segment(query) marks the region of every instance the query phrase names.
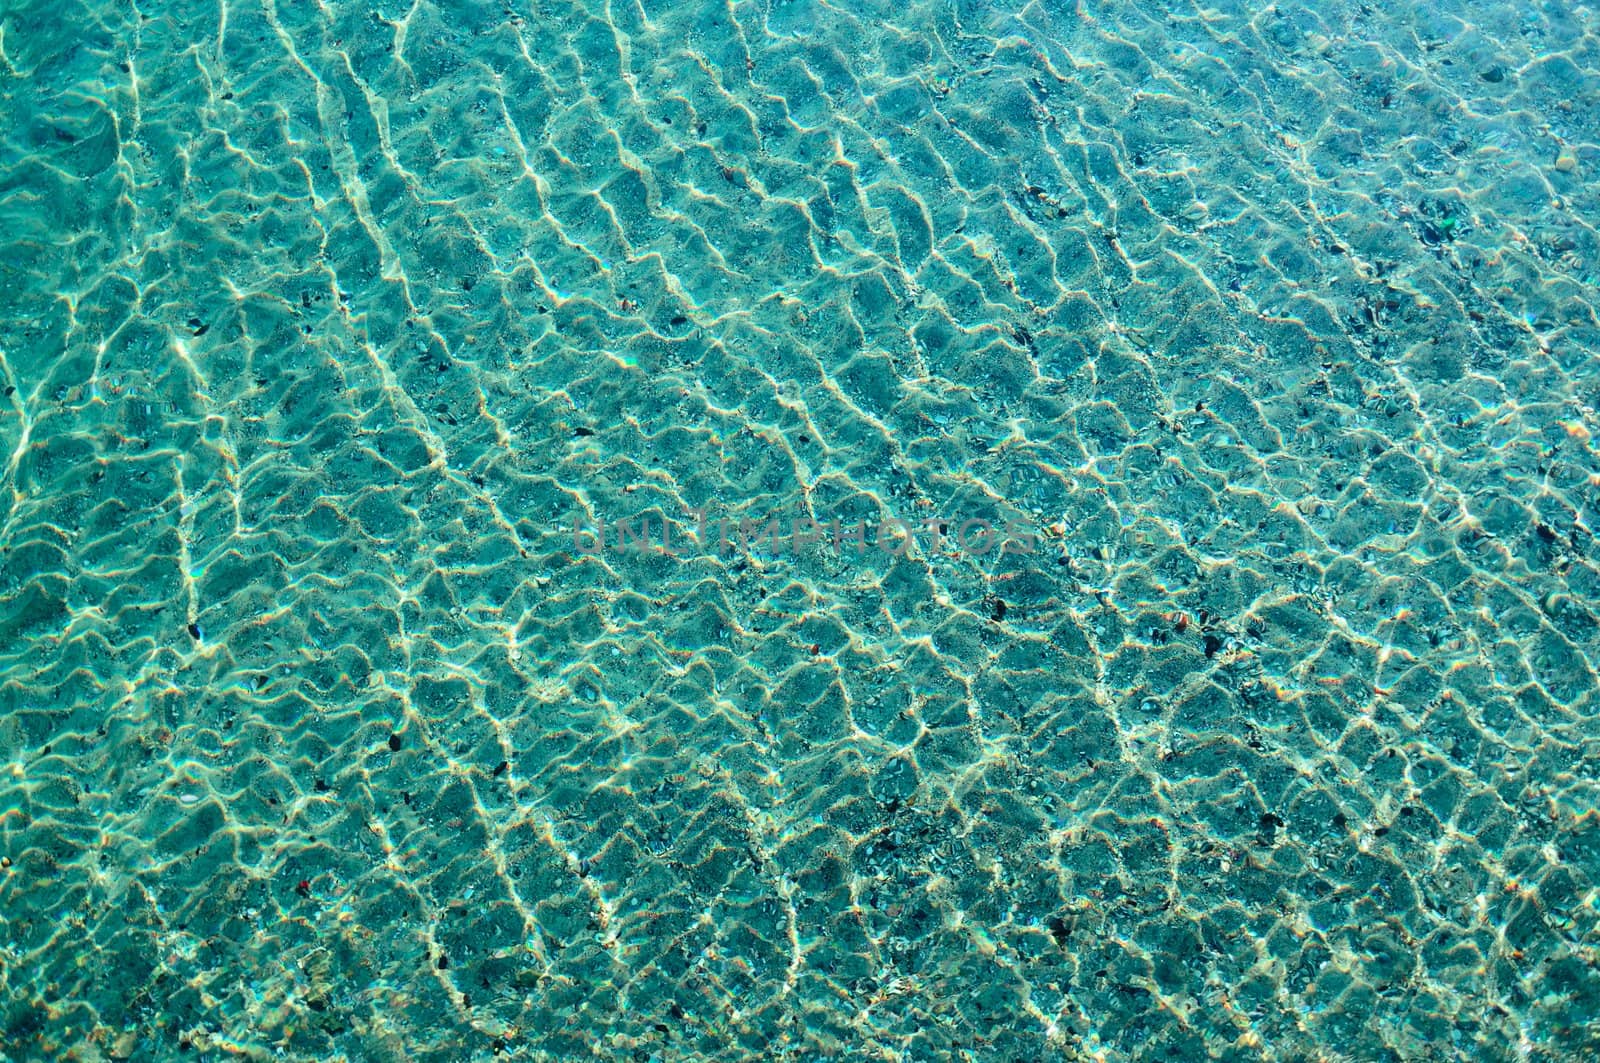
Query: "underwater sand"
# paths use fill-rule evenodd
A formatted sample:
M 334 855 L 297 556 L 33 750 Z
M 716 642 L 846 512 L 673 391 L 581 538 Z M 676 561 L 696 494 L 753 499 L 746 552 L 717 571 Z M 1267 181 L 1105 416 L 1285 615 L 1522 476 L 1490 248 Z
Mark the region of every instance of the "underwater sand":
M 1592 536 L 1600 500 L 1600 14 L 1572 3 L 1000 3 L 129 3 L 0 3 L 0 1049 L 4 1060 L 1568 1060 L 1600 1057 L 1600 556 Z

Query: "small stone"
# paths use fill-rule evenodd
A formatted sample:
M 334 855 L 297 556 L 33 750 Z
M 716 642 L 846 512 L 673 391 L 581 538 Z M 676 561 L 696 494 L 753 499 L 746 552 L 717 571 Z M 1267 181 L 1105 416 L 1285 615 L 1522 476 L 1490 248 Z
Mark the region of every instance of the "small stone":
M 1554 164 L 1556 170 L 1566 173 L 1570 173 L 1575 171 L 1577 167 L 1577 160 L 1575 155 L 1569 150 L 1564 149 L 1558 156 Z

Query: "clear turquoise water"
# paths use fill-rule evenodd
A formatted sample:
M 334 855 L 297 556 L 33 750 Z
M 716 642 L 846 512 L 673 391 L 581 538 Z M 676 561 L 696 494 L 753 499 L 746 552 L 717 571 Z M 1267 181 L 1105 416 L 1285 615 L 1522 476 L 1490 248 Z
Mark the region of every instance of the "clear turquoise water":
M 1600 387 L 1600 18 L 1572 3 L 942 4 L 115 3 L 2 1 L 0 29 L 0 1054 L 7 1059 L 1567 1060 L 1600 1056 L 1596 521 Z

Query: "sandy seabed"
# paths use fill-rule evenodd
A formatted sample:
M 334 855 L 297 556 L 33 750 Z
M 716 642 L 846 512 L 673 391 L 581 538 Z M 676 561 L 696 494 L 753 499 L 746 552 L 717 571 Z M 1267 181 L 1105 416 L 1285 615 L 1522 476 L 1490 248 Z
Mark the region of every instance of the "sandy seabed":
M 1600 348 L 1600 15 L 1572 3 L 742 3 L 9 3 L 0 4 L 0 1046 L 4 1059 L 576 1060 L 1572 1060 L 1600 1055 L 1600 730 L 1597 671 Z M 1031 535 L 1035 549 L 978 551 L 924 536 L 903 552 L 819 539 L 681 551 L 576 548 L 574 532 L 632 520 L 692 537 L 703 513 L 720 520 L 978 521 Z

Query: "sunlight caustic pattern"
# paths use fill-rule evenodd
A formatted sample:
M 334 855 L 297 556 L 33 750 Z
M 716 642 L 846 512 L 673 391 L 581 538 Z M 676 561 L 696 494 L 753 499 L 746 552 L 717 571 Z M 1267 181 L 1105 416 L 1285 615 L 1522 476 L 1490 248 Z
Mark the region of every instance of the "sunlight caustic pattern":
M 10 1058 L 567 1059 L 1569 1059 L 1600 1050 L 1596 492 L 1600 128 L 1600 40 L 1592 11 L 1567 4 L 744 3 L 54 3 L 0 6 L 0 855 L 0 1043 Z M 981 554 L 922 539 L 903 555 L 823 539 L 795 552 L 575 550 L 573 530 L 629 518 L 690 535 L 700 514 L 1022 523 L 1039 548 Z

